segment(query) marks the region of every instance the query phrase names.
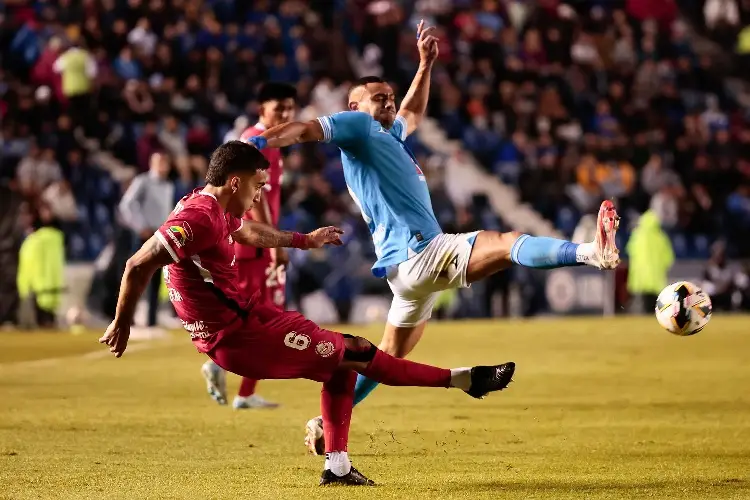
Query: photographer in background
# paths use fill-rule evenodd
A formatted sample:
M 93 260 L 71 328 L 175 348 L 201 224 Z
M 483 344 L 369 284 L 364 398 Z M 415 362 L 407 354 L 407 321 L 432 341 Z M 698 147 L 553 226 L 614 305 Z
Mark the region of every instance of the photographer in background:
M 174 183 L 168 179 L 170 168 L 168 156 L 158 152 L 151 155 L 149 161 L 149 170 L 135 177 L 123 196 L 119 206 L 120 221 L 126 227 L 131 230 L 134 235 L 134 248 L 139 247 L 148 240 L 167 217 L 174 207 Z M 159 304 L 159 291 L 161 284 L 161 273 L 153 273 L 148 293 L 148 326 L 154 328 L 157 324 L 157 315 Z

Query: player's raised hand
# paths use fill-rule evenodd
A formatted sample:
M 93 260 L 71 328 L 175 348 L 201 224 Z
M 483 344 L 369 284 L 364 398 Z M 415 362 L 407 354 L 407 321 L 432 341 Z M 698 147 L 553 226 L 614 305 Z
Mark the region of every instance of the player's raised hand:
M 99 342 L 110 346 L 110 350 L 115 356 L 117 358 L 121 357 L 125 350 L 129 339 L 130 331 L 130 325 L 122 325 L 115 321 L 112 321 L 102 337 L 99 340 Z
M 421 62 L 431 63 L 435 61 L 439 54 L 438 44 L 439 40 L 438 38 L 431 34 L 436 28 L 433 26 L 425 27 L 424 20 L 421 20 L 417 28 L 417 44 L 419 51 Z
M 343 230 L 334 226 L 329 226 L 317 229 L 307 234 L 308 244 L 309 248 L 319 248 L 327 244 L 338 246 L 344 245 L 339 235 L 345 234 Z

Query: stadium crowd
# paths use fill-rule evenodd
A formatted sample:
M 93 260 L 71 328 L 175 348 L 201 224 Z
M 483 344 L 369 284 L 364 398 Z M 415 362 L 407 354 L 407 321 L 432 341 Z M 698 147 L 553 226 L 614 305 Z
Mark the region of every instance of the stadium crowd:
M 748 255 L 750 221 L 750 112 L 728 88 L 714 59 L 697 51 L 673 0 L 583 1 L 460 0 L 378 1 L 101 0 L 2 1 L 0 99 L 2 161 L 0 176 L 29 202 L 32 214 L 52 212 L 54 223 L 65 231 L 67 256 L 73 260 L 93 260 L 118 232 L 117 205 L 126 187 L 90 155 L 91 144 L 144 172 L 155 152 L 169 156 L 176 199 L 201 182 L 209 152 L 223 141 L 237 137 L 256 115 L 255 93 L 263 80 L 296 82 L 302 120 L 343 109 L 348 81 L 365 74 L 382 75 L 404 91 L 417 66 L 413 27 L 420 18 L 438 26 L 441 59 L 435 70 L 430 112 L 451 138 L 460 139 L 485 168 L 519 190 L 523 198 L 570 237 L 580 219 L 604 197 L 616 198 L 625 216 L 653 208 L 671 238 L 677 257 L 708 257 L 712 241 L 726 240 L 729 255 Z M 290 148 L 285 159 L 283 227 L 305 231 L 322 224 L 338 223 L 348 229 L 351 245 L 328 255 L 299 255 L 296 294 L 323 287 L 340 303 L 340 313 L 346 317 L 348 297 L 370 282 L 350 278 L 367 276 L 372 254 L 369 236 L 348 196 L 336 148 L 320 145 Z M 429 178 L 436 211 L 447 232 L 503 225 L 479 198 L 471 207 L 455 206 L 442 188 L 441 159 L 412 137 L 410 141 Z M 749 9 L 745 0 L 708 0 L 685 3 L 696 13 L 705 5 L 705 22 L 712 31 L 732 21 L 741 40 Z M 735 5 L 736 21 L 710 17 L 715 2 Z M 50 224 L 36 216 L 25 217 L 28 226 Z

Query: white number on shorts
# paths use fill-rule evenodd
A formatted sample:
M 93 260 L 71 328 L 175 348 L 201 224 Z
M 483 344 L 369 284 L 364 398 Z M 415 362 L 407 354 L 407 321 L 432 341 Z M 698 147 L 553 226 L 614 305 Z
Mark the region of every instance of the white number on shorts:
M 304 334 L 299 334 L 294 331 L 287 333 L 284 339 L 285 345 L 294 349 L 301 350 L 306 349 L 309 345 L 311 341 L 310 337 Z

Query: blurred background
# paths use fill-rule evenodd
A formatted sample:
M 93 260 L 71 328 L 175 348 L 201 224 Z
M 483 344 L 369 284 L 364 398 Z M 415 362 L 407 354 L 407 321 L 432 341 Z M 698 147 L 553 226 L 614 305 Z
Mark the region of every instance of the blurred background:
M 438 26 L 440 56 L 434 70 L 428 121 L 408 140 L 427 176 L 436 213 L 445 231 L 512 230 L 584 241 L 592 239 L 596 210 L 603 197 L 615 199 L 623 218 L 618 241 L 624 262 L 615 274 L 577 267 L 546 272 L 517 268 L 465 290 L 444 294 L 438 317 L 459 318 L 569 314 L 620 314 L 650 312 L 654 297 L 669 280 L 686 279 L 703 285 L 719 310 L 748 310 L 750 305 L 746 260 L 750 254 L 750 0 L 310 0 L 0 0 L 0 323 L 25 327 L 104 322 L 113 314 L 122 268 L 141 238 L 124 223 L 122 197 L 137 174 L 162 170 L 169 205 L 201 183 L 210 151 L 257 121 L 256 93 L 264 81 L 295 82 L 299 96 L 298 120 L 344 110 L 348 83 L 361 76 L 377 74 L 391 81 L 402 96 L 419 64 L 414 34 L 419 19 Z M 337 150 L 329 145 L 306 145 L 285 150 L 281 227 L 305 232 L 326 224 L 338 224 L 347 230 L 345 247 L 291 254 L 287 291 L 289 304 L 318 322 L 382 322 L 391 299 L 387 284 L 369 273 L 375 258 L 369 234 L 347 192 Z M 160 325 L 176 325 L 164 290 Z M 145 324 L 145 306 L 137 321 Z

